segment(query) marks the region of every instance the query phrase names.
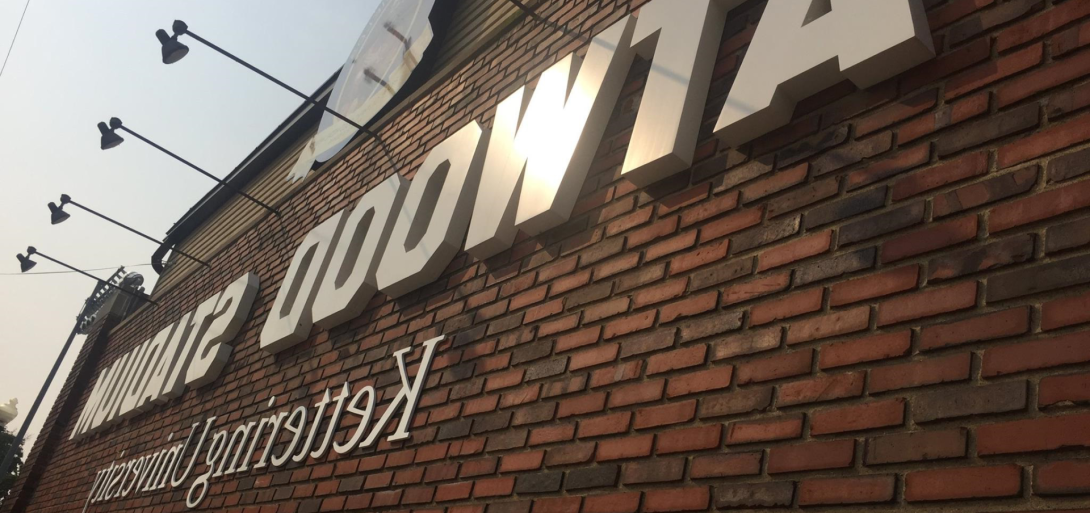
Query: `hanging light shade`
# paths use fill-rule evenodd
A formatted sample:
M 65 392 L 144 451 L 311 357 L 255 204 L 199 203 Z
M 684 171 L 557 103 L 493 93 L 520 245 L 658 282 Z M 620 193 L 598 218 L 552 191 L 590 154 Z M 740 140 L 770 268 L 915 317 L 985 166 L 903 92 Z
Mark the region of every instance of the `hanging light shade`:
M 165 64 L 172 64 L 182 59 L 189 52 L 189 48 L 177 40 L 178 34 L 171 36 L 163 29 L 156 30 L 156 36 L 161 44 L 162 62 Z
M 51 213 L 51 224 L 56 225 L 62 223 L 70 217 L 70 214 L 63 210 L 63 202 L 61 206 L 59 206 L 54 202 L 50 202 L 48 206 Z
M 115 130 L 110 128 L 105 122 L 101 122 L 97 125 L 101 135 L 100 146 L 103 151 L 117 146 L 125 140 L 121 136 L 117 135 Z

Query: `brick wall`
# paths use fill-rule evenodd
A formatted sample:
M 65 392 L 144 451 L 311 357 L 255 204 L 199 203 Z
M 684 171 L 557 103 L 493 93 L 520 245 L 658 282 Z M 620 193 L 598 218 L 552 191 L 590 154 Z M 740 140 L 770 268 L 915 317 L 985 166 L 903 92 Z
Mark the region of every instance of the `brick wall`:
M 164 435 L 216 414 L 218 426 L 234 425 L 275 409 L 314 404 L 327 386 L 374 384 L 387 403 L 400 386 L 391 353 L 440 334 L 451 336 L 441 346 L 408 443 L 381 442 L 375 450 L 215 480 L 204 509 L 271 512 L 359 510 L 512 513 L 678 511 L 871 505 L 884 509 L 1002 511 L 1085 508 L 1090 490 L 1090 210 L 1090 38 L 1090 3 L 1082 0 L 926 0 L 938 58 L 865 91 L 842 83 L 800 104 L 792 124 L 740 148 L 723 147 L 709 134 L 762 12 L 763 2 L 746 2 L 727 21 L 694 168 L 642 190 L 617 177 L 648 65 L 637 59 L 570 222 L 482 263 L 460 253 L 439 281 L 395 301 L 377 296 L 363 316 L 273 357 L 258 349 L 258 334 L 298 242 L 312 227 L 353 202 L 391 172 L 377 148 L 365 143 L 283 205 L 284 225 L 268 218 L 212 260 L 213 270 L 199 273 L 148 309 L 111 328 L 103 362 L 112 361 L 248 270 L 263 279 L 258 303 L 220 380 L 84 441 L 67 442 L 70 414 L 57 416 L 48 429 L 65 431 L 54 451 L 30 459 L 43 469 L 37 484 L 22 491 L 26 512 L 81 509 L 97 467 L 167 446 Z M 488 125 L 496 102 L 577 46 L 569 37 L 525 20 L 381 131 L 406 170 L 416 169 L 430 148 L 472 119 Z M 634 6 L 598 1 L 552 4 L 547 17 L 589 34 L 600 31 Z M 89 510 L 183 511 L 185 488 L 100 505 Z

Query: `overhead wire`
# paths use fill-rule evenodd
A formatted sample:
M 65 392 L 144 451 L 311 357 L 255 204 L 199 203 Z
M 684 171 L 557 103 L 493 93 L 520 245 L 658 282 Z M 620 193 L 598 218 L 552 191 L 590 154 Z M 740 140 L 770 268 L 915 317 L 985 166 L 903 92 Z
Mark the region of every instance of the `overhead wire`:
M 0 75 L 1 77 L 10 57 L 10 56 L 23 22 L 27 10 L 29 6 L 30 0 L 27 0 L 14 33 L 2 65 L 0 65 Z
M 74 273 L 79 271 L 64 270 L 66 271 L 47 271 L 18 273 L 0 273 L 0 276 L 14 276 L 37 275 L 46 275 L 59 274 Z M 120 266 L 111 266 L 112 267 L 107 267 L 79 270 L 83 272 L 90 272 L 106 270 L 112 270 L 116 269 Z M 134 264 L 130 265 L 125 265 L 119 267 L 144 267 L 151 266 L 151 264 Z

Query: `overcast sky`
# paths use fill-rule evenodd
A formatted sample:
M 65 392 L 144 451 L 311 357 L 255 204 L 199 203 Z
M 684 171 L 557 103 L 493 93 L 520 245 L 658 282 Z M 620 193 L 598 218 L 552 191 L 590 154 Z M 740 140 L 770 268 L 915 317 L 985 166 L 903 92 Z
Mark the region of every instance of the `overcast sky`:
M 67 192 L 73 199 L 159 239 L 215 183 L 133 138 L 111 151 L 100 151 L 96 123 L 115 115 L 137 131 L 218 176 L 225 176 L 301 103 L 297 97 L 196 42 L 184 40 L 192 50 L 183 61 L 164 66 L 154 32 L 182 18 L 193 31 L 306 93 L 314 90 L 342 65 L 379 0 L 324 0 L 303 2 L 279 0 L 192 0 L 184 2 L 32 0 L 0 80 L 0 404 L 18 397 L 20 416 L 8 429 L 18 431 L 94 283 L 78 274 L 20 275 L 16 254 L 32 244 L 44 253 L 83 269 L 112 268 L 92 273 L 105 278 L 120 264 L 144 275 L 150 291 L 156 273 L 147 265 L 156 245 L 77 210 L 63 225 L 50 226 L 47 204 Z M 26 1 L 0 0 L 0 60 L 7 49 Z M 36 435 L 69 371 L 83 337 L 78 337 L 28 432 Z M 40 259 L 33 272 L 57 271 L 61 268 Z

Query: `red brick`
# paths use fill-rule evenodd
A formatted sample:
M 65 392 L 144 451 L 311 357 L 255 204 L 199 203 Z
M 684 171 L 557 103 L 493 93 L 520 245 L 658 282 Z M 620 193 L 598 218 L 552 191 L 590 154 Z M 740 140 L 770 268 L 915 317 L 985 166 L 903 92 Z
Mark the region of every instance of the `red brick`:
M 803 506 L 887 502 L 893 500 L 896 480 L 896 476 L 888 475 L 841 478 L 830 478 L 808 479 L 799 484 L 799 505 Z
M 618 412 L 602 416 L 581 420 L 579 424 L 577 433 L 580 438 L 597 436 L 621 433 L 627 431 L 631 423 L 632 412 Z
M 1028 136 L 1020 138 L 998 149 L 996 165 L 1000 168 L 1005 168 L 1031 160 L 1090 139 L 1090 115 L 1083 115 L 1065 123 L 1054 125 Z
M 902 90 L 909 91 L 915 90 L 925 85 L 964 69 L 973 64 L 987 59 L 990 55 L 990 38 L 980 38 L 956 50 L 948 52 L 916 68 L 903 79 Z
M 759 473 L 762 456 L 761 451 L 744 453 L 720 454 L 706 456 L 694 457 L 691 466 L 691 477 L 695 479 L 703 478 L 737 476 L 744 475 L 754 475 Z
M 824 290 L 820 288 L 814 288 L 805 291 L 792 293 L 779 299 L 757 304 L 750 309 L 750 325 L 755 326 L 778 320 L 820 310 Z
M 944 500 L 995 498 L 1017 496 L 1021 491 L 1021 467 L 1014 465 L 1003 465 L 999 466 L 939 469 L 910 472 L 905 476 L 905 499 L 910 502 Z
M 878 367 L 871 370 L 869 391 L 874 393 L 955 381 L 969 380 L 971 360 L 969 352 L 953 355 L 906 363 L 898 365 Z
M 929 26 L 933 31 L 944 27 L 952 23 L 992 4 L 995 0 L 955 0 L 930 11 L 927 16 Z
M 723 291 L 723 303 L 725 306 L 750 300 L 786 289 L 790 281 L 790 273 L 782 273 L 758 278 L 744 283 L 728 286 Z
M 911 342 L 911 334 L 908 330 L 893 333 L 881 334 L 859 339 L 824 346 L 820 349 L 819 366 L 822 370 L 843 366 L 892 358 L 908 354 Z
M 862 306 L 851 309 L 835 312 L 793 323 L 789 327 L 786 338 L 786 343 L 790 345 L 849 333 L 866 329 L 869 323 L 870 311 L 870 306 Z
M 714 197 L 710 200 L 691 207 L 683 211 L 680 218 L 681 227 L 686 227 L 701 221 L 707 220 L 720 214 L 731 210 L 737 207 L 739 193 L 736 192 L 717 197 Z
M 1020 22 L 1000 32 L 996 38 L 997 48 L 1000 52 L 1025 43 L 1058 29 L 1076 19 L 1084 17 L 1090 14 L 1090 5 L 1083 2 L 1070 2 L 1057 5 L 1041 14 Z
M 1000 58 L 996 61 L 983 64 L 952 77 L 946 84 L 945 97 L 948 100 L 955 98 L 1035 66 L 1041 62 L 1043 54 L 1043 47 L 1041 42 Z
M 712 310 L 715 308 L 718 301 L 718 291 L 709 291 L 704 293 L 691 295 L 684 299 L 662 306 L 660 312 L 660 323 L 667 323 L 680 318 L 688 317 Z
M 754 360 L 739 364 L 736 368 L 737 384 L 742 385 L 807 374 L 810 372 L 813 354 L 811 350 L 804 350 L 787 353 L 782 353 Z
M 694 345 L 689 347 L 653 355 L 648 360 L 645 374 L 650 375 L 677 370 L 703 364 L 705 360 L 706 350 L 706 346 L 702 345 Z
M 583 513 L 634 513 L 638 510 L 641 494 L 639 491 L 615 493 L 585 497 L 583 505 Z
M 1029 330 L 1030 309 L 1026 307 L 1021 307 L 990 313 L 965 320 L 939 325 L 929 326 L 922 329 L 918 348 L 923 351 L 1023 334 Z
M 696 242 L 697 233 L 694 231 L 690 231 L 660 242 L 648 247 L 645 251 L 645 261 L 649 262 L 654 260 L 692 247 Z
M 722 260 L 726 257 L 730 241 L 724 240 L 722 241 L 700 247 L 695 250 L 675 257 L 670 261 L 669 272 L 670 276 L 689 271 L 708 264 Z
M 1054 36 L 1051 41 L 1053 58 L 1058 58 L 1070 52 L 1083 47 L 1090 43 L 1090 24 L 1085 23 L 1070 28 Z M 1064 19 L 1065 23 L 1070 20 Z
M 741 194 L 743 203 L 747 203 L 781 191 L 805 181 L 809 168 L 809 164 L 803 163 L 753 183 L 743 188 Z
M 582 497 L 548 497 L 534 500 L 531 513 L 566 513 L 579 510 L 582 501 Z
M 473 496 L 475 498 L 502 496 L 509 495 L 513 492 L 515 479 L 512 477 L 501 477 L 499 478 L 484 479 L 476 481 L 474 485 Z
M 982 376 L 989 377 L 1090 361 L 1090 344 L 1086 343 L 1087 332 L 1077 332 L 1052 338 L 1020 343 L 988 349 L 984 352 L 981 370 Z
M 748 330 L 739 334 L 723 337 L 711 343 L 711 361 L 718 361 L 769 350 L 780 347 L 781 331 L 779 327 L 756 330 Z
M 962 99 L 939 109 L 933 114 L 923 116 L 902 126 L 898 131 L 898 142 L 902 145 L 935 132 L 958 124 L 988 112 L 990 92 L 983 92 Z
M 850 439 L 817 442 L 813 441 L 792 445 L 776 446 L 769 449 L 767 472 L 771 474 L 800 471 L 845 468 L 850 466 L 854 457 L 855 441 Z
M 655 454 L 668 454 L 713 449 L 718 448 L 721 443 L 721 424 L 710 424 L 703 426 L 677 429 L 660 433 L 657 438 Z
M 1050 462 L 1037 467 L 1034 482 L 1034 493 L 1038 495 L 1065 495 L 1090 493 L 1090 461 L 1069 461 Z
M 437 487 L 434 499 L 437 502 L 443 502 L 469 499 L 474 482 L 467 482 L 443 484 Z
M 569 370 L 573 371 L 602 364 L 616 360 L 619 348 L 618 344 L 612 343 L 610 344 L 604 344 L 594 348 L 581 351 L 573 354 L 570 359 L 569 366 Z
M 832 231 L 825 231 L 799 239 L 772 249 L 761 252 L 758 257 L 758 272 L 760 272 L 785 265 L 826 252 L 831 248 L 832 236 Z
M 687 279 L 683 278 L 676 278 L 654 286 L 640 290 L 632 296 L 634 308 L 641 308 L 641 307 L 680 297 L 685 293 L 687 285 Z
M 830 306 L 839 306 L 893 294 L 915 288 L 918 281 L 919 266 L 914 264 L 872 275 L 866 276 L 835 284 L 830 287 Z
M 601 326 L 596 326 L 558 337 L 555 343 L 555 349 L 558 353 L 592 344 L 598 341 L 601 330 Z
M 857 137 L 866 135 L 914 116 L 931 109 L 936 104 L 936 90 L 932 89 L 902 100 L 868 115 L 859 118 L 856 122 L 856 133 Z
M 678 224 L 679 216 L 673 216 L 659 220 L 646 227 L 635 230 L 627 234 L 627 248 L 634 248 L 671 234 L 676 231 Z
M 603 328 L 603 338 L 608 339 L 636 332 L 651 327 L 654 321 L 656 315 L 656 311 L 649 311 L 630 315 L 624 318 L 611 321 Z M 539 327 L 539 337 L 541 331 Z
M 529 435 L 529 445 L 533 446 L 538 445 L 564 441 L 569 441 L 574 438 L 575 426 L 571 424 L 558 424 L 532 429 Z
M 878 325 L 882 326 L 941 314 L 973 307 L 976 302 L 977 283 L 970 281 L 939 288 L 933 288 L 912 294 L 884 301 L 878 307 Z
M 996 99 L 998 107 L 1002 108 L 1046 90 L 1082 77 L 1090 72 L 1090 52 L 1082 52 L 1066 59 L 1054 62 L 1040 69 L 1016 78 L 1003 84 L 996 90 Z
M 780 407 L 861 396 L 863 391 L 865 372 L 853 372 L 826 376 L 788 383 L 780 385 L 777 397 L 777 406 Z
M 897 201 L 962 180 L 988 173 L 988 152 L 978 152 L 959 157 L 953 160 L 914 173 L 896 182 L 892 188 L 893 201 Z
M 975 215 L 969 215 L 961 218 L 934 224 L 928 227 L 903 235 L 894 238 L 884 243 L 881 250 L 881 262 L 887 263 L 933 251 L 957 244 L 975 239 L 977 234 L 977 219 Z
M 708 487 L 688 487 L 684 488 L 664 489 L 656 489 L 645 492 L 643 512 L 649 513 L 706 510 L 710 504 L 710 492 Z
M 645 457 L 650 456 L 651 454 L 654 435 L 649 434 L 642 436 L 628 436 L 620 438 L 604 440 L 598 443 L 595 459 L 600 462 L 621 459 Z
M 904 423 L 905 400 L 900 398 L 890 400 L 874 402 L 819 411 L 812 414 L 811 419 L 810 432 L 814 435 L 819 435 L 839 433 L 900 425 Z
M 1074 184 L 1044 192 L 1016 201 L 995 207 L 989 211 L 989 229 L 993 232 L 998 232 L 1038 221 L 1090 206 L 1090 181 L 1082 181 Z
M 983 425 L 977 428 L 977 451 L 981 456 L 1056 450 L 1062 448 L 1090 447 L 1090 414 L 1076 414 L 1063 416 L 1010 421 L 996 424 Z
M 710 222 L 700 228 L 700 243 L 708 242 L 756 225 L 760 223 L 763 215 L 763 207 L 757 207 L 744 210 Z
M 603 391 L 598 393 L 586 393 L 567 399 L 560 401 L 557 411 L 557 418 L 564 418 L 570 416 L 596 412 L 604 410 L 606 395 Z
M 646 429 L 691 421 L 695 418 L 696 400 L 677 401 L 658 406 L 646 407 L 637 410 L 633 429 Z
M 732 379 L 733 369 L 730 365 L 696 372 L 693 372 L 670 378 L 666 391 L 666 397 L 671 398 L 692 394 L 728 388 Z
M 1055 405 L 1063 405 L 1080 404 L 1090 402 L 1090 374 L 1075 374 L 1060 376 L 1049 376 L 1041 379 L 1039 387 L 1039 394 L 1038 403 L 1041 408 Z
M 1041 330 L 1050 330 L 1090 322 L 1090 293 L 1075 296 L 1062 298 L 1042 303 Z
M 698 203 L 708 198 L 710 189 L 710 182 L 704 182 L 681 191 L 662 198 L 659 202 L 658 211 L 658 216 L 663 216 L 684 207 Z
M 614 389 L 610 394 L 609 401 L 610 408 L 625 406 L 647 402 L 656 401 L 662 398 L 665 381 L 660 379 L 639 382 Z
M 727 445 L 731 445 L 799 438 L 802 434 L 803 419 L 802 415 L 791 415 L 783 417 L 742 422 L 734 422 L 729 425 L 726 441 Z
M 505 455 L 501 457 L 499 472 L 511 472 L 533 470 L 541 468 L 544 457 L 544 450 L 536 450 L 527 452 Z

